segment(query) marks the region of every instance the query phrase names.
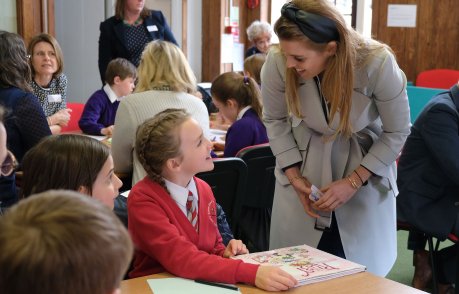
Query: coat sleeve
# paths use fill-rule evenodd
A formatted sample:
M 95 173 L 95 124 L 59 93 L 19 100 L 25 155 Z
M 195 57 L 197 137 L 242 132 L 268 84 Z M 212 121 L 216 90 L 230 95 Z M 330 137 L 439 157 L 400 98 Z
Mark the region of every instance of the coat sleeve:
M 452 109 L 445 104 L 439 103 L 428 111 L 422 125 L 419 130 L 430 154 L 434 157 L 436 162 L 441 168 L 444 174 L 448 176 L 455 184 L 459 186 L 459 158 L 457 155 L 459 148 L 459 121 L 457 112 Z
M 285 82 L 283 77 L 285 74 L 285 63 L 281 53 L 276 50 L 271 50 L 263 67 L 261 72 L 262 88 L 263 110 L 263 121 L 266 127 L 271 148 L 277 160 L 279 167 L 283 168 L 302 161 L 302 158 L 294 138 L 291 125 L 285 97 Z
M 374 84 L 373 96 L 382 124 L 382 132 L 377 140 L 373 144 L 363 159 L 361 164 L 374 173 L 377 174 L 395 162 L 410 132 L 410 116 L 408 100 L 406 89 L 406 78 L 404 74 L 398 66 L 393 55 L 387 51 L 383 51 L 386 53 L 383 57 L 378 56 L 374 58 L 381 58 L 382 61 L 379 66 L 369 78 Z
M 98 47 L 98 63 L 101 80 L 103 86 L 105 83 L 105 72 L 109 62 L 116 57 L 114 51 L 113 53 L 114 48 L 114 44 L 111 40 L 113 37 L 113 33 L 111 29 L 110 22 L 109 24 L 107 19 L 106 21 L 100 23 L 99 49 Z
M 158 12 L 160 13 L 160 17 L 162 21 L 163 22 L 161 22 L 164 27 L 164 40 L 173 43 L 178 46 L 177 42 L 168 24 L 166 19 L 162 13 L 163 12 Z
M 136 125 L 133 121 L 134 116 L 135 117 L 127 103 L 123 100 L 119 105 L 115 119 L 115 126 L 112 138 L 112 142 L 111 149 L 114 162 L 115 172 L 130 173 L 133 171 L 133 156 L 137 123 Z

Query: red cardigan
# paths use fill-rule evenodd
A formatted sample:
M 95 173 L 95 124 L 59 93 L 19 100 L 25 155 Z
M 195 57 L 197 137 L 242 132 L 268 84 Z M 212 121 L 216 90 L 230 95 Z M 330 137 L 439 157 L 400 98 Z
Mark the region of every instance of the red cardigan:
M 199 235 L 195 230 L 187 218 L 164 188 L 146 177 L 132 188 L 128 198 L 128 216 L 129 230 L 135 246 L 134 268 L 128 275 L 132 278 L 167 271 L 177 276 L 190 279 L 200 279 L 233 284 L 238 282 L 254 284 L 258 265 L 244 263 L 240 260 L 235 260 L 222 257 L 225 248 L 218 230 L 216 216 L 216 203 L 212 192 L 208 184 L 198 178 L 194 178 L 199 196 L 198 218 L 199 224 Z

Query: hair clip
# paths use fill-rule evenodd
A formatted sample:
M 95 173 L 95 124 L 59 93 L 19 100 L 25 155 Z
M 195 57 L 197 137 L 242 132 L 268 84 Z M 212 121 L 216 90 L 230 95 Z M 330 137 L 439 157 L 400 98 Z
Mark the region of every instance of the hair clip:
M 245 76 L 244 77 L 243 81 L 245 85 L 249 85 L 249 80 L 248 76 L 243 75 Z

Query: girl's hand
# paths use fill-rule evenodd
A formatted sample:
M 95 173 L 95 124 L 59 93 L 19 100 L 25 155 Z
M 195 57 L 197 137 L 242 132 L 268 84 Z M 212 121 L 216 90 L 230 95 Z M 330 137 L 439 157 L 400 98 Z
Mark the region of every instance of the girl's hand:
M 245 244 L 240 240 L 232 239 L 228 244 L 223 254 L 223 257 L 228 258 L 237 255 L 246 254 L 250 252 L 247 249 Z
M 286 272 L 277 267 L 267 266 L 259 266 L 256 274 L 255 283 L 256 287 L 268 291 L 278 291 L 287 290 L 293 287 L 298 283 L 296 279 L 292 276 Z
M 352 187 L 348 179 L 345 178 L 340 180 L 333 182 L 321 190 L 324 194 L 320 199 L 313 203 L 313 208 L 317 210 L 326 211 L 332 211 L 338 208 L 350 200 L 352 196 L 356 193 L 356 189 Z

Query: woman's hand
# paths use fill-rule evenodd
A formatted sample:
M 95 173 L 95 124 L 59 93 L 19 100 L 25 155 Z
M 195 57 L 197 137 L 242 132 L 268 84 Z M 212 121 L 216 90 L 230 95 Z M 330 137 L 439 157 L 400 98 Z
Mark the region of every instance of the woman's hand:
M 50 126 L 53 125 L 67 126 L 70 119 L 70 114 L 72 111 L 72 109 L 67 109 L 62 109 L 57 112 L 49 117 L 48 116 L 48 121 Z
M 296 279 L 292 276 L 286 272 L 277 267 L 267 266 L 260 266 L 257 271 L 255 281 L 255 285 L 259 288 L 268 291 L 278 291 L 287 290 L 293 287 L 298 283 Z
M 348 179 L 346 178 L 333 182 L 321 190 L 324 194 L 320 199 L 313 203 L 313 208 L 317 210 L 326 211 L 332 211 L 338 208 L 344 204 L 351 199 L 351 197 L 355 194 L 357 190 L 353 188 Z
M 311 184 L 306 178 L 301 176 L 302 177 L 296 177 L 291 180 L 291 183 L 300 201 L 303 206 L 305 212 L 310 216 L 316 218 L 320 217 L 319 216 L 318 214 L 314 212 L 312 204 L 314 203 L 309 198 L 310 193 L 311 195 Z
M 311 184 L 306 178 L 302 176 L 298 166 L 293 166 L 285 170 L 285 174 L 289 180 L 297 195 L 300 201 L 303 206 L 305 212 L 312 217 L 316 218 L 319 217 L 312 209 L 312 202 L 309 198 L 311 191 Z
M 237 255 L 246 254 L 250 252 L 247 249 L 245 244 L 240 240 L 232 239 L 228 244 L 223 254 L 223 257 L 228 258 Z

